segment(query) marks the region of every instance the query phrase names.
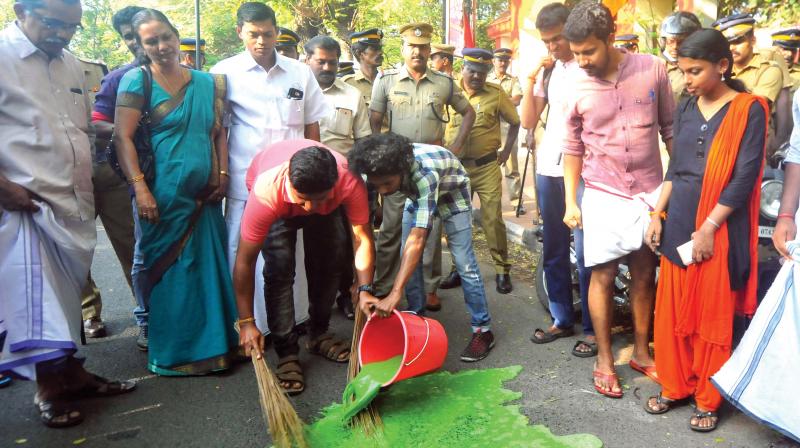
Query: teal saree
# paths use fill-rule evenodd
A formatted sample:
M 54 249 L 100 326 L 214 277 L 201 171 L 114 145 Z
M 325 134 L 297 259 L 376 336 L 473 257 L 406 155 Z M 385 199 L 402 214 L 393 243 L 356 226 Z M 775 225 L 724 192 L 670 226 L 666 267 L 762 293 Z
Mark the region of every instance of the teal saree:
M 140 246 L 152 286 L 149 304 L 149 332 L 148 369 L 154 373 L 168 376 L 199 375 L 228 368 L 231 355 L 238 347 L 238 338 L 232 327 L 237 315 L 234 295 L 224 244 L 228 240 L 220 202 L 210 202 L 205 199 L 219 184 L 219 165 L 211 135 L 221 124 L 222 103 L 224 98 L 225 78 L 191 70 L 191 79 L 181 91 L 172 98 L 157 82 L 153 82 L 151 105 L 151 123 L 152 145 L 155 161 L 155 178 L 148 186 L 158 205 L 160 221 L 154 224 L 142 220 Z M 120 81 L 117 107 L 139 108 L 144 99 L 141 70 L 131 70 Z

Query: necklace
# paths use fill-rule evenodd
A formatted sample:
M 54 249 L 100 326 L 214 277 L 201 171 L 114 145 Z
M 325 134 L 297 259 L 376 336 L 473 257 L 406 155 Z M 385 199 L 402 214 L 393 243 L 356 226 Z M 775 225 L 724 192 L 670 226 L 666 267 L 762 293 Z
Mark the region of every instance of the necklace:
M 174 87 L 167 77 L 159 70 L 153 72 L 163 81 L 168 92 L 173 95 L 177 93 L 178 90 L 174 88 Z M 185 71 L 183 68 L 179 68 L 180 72 L 179 74 L 180 78 L 180 85 L 182 86 L 185 80 Z

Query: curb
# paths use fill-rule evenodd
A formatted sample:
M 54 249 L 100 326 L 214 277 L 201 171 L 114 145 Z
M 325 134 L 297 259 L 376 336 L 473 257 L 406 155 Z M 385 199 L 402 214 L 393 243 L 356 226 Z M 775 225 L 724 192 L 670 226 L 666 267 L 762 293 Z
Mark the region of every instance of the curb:
M 534 229 L 522 226 L 522 225 L 512 222 L 507 219 L 504 219 L 507 231 L 507 235 L 508 241 L 515 243 L 524 247 L 535 254 L 541 253 L 541 245 L 536 236 Z M 473 225 L 481 225 L 481 208 L 473 208 Z

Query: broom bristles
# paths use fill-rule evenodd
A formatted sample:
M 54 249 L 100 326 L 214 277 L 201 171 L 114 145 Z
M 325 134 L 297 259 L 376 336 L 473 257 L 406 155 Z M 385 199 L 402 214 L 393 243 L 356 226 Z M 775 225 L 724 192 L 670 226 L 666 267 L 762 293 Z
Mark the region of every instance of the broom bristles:
M 272 371 L 268 367 L 264 357 L 258 360 L 254 353 L 251 357 L 255 370 L 258 386 L 262 411 L 270 434 L 275 445 L 280 448 L 289 448 L 293 447 L 308 448 L 304 432 L 304 425 Z
M 370 436 L 378 432 L 383 426 L 382 420 L 376 406 L 371 402 L 366 408 L 362 410 L 352 419 L 351 423 L 362 430 L 366 436 Z M 362 331 L 366 323 L 366 317 L 360 309 L 356 309 L 354 327 L 348 369 L 348 382 L 356 377 L 360 370 L 358 359 L 358 346 Z

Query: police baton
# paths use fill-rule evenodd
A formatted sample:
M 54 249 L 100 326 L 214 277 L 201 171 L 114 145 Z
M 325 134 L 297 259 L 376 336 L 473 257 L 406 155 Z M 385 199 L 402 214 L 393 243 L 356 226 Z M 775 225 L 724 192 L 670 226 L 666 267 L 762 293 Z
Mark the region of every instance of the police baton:
M 532 130 L 528 130 L 526 138 L 526 154 L 525 162 L 523 170 L 522 179 L 521 178 L 517 207 L 516 205 L 515 215 L 517 218 L 520 216 L 522 207 L 524 187 L 527 174 L 528 167 L 530 159 L 531 152 L 528 146 L 528 141 L 527 139 L 534 138 L 533 132 Z M 534 174 L 535 172 L 535 157 L 534 159 Z

